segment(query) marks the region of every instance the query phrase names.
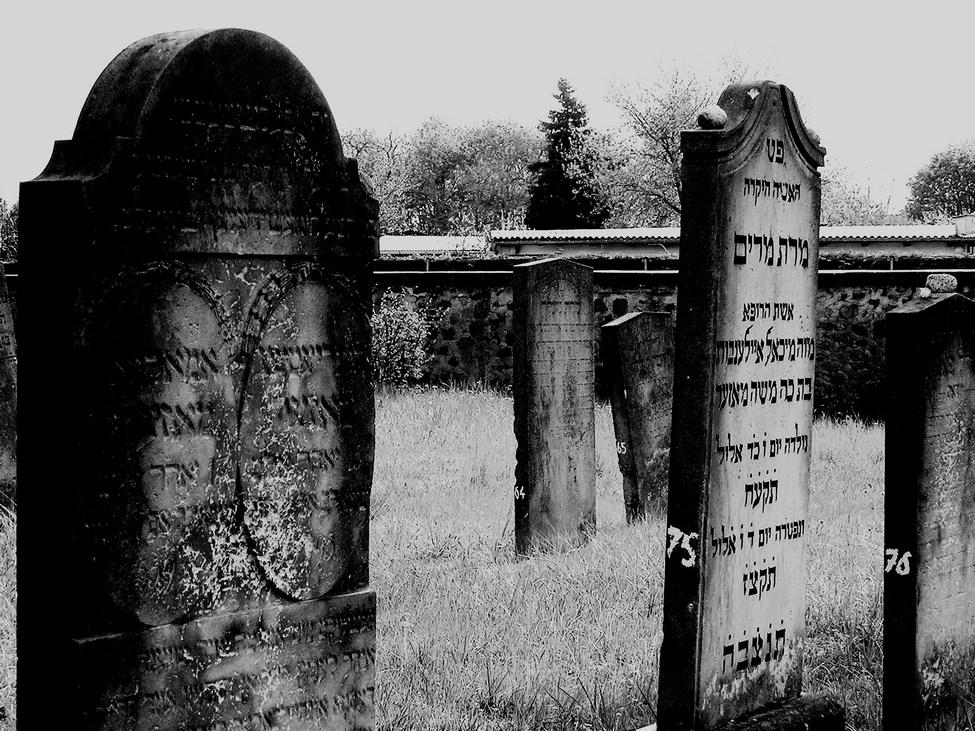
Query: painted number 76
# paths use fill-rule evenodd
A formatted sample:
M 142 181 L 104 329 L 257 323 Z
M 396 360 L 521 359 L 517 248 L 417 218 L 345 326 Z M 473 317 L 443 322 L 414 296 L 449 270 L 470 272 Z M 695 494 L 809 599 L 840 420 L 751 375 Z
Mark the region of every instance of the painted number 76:
M 888 548 L 885 552 L 887 560 L 885 567 L 885 574 L 894 571 L 900 575 L 906 575 L 910 573 L 910 559 L 912 555 L 910 551 L 906 551 L 900 555 L 898 549 Z

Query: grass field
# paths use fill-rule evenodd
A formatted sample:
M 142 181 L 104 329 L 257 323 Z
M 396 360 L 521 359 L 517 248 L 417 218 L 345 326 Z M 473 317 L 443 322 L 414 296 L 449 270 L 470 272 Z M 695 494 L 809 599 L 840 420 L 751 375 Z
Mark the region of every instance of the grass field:
M 654 721 L 662 608 L 664 523 L 660 515 L 634 527 L 626 525 L 609 407 L 597 406 L 597 537 L 588 545 L 569 553 L 519 559 L 514 556 L 512 503 L 515 447 L 511 399 L 489 391 L 416 390 L 381 394 L 377 402 L 377 458 L 372 505 L 371 584 L 379 596 L 377 710 L 379 729 L 574 729 L 633 729 Z M 846 705 L 850 729 L 879 730 L 882 668 L 882 531 L 883 429 L 852 422 L 818 422 L 814 428 L 811 496 L 805 690 L 833 692 Z M 16 520 L 6 511 L 0 515 L 0 697 L 8 717 L 0 728 L 16 728 Z
M 380 396 L 377 409 L 377 457 L 371 542 L 372 585 L 379 597 L 377 712 L 381 729 L 632 729 L 654 721 L 662 610 L 664 521 L 659 515 L 637 526 L 626 526 L 609 407 L 597 406 L 597 535 L 590 545 L 565 554 L 517 560 L 513 551 L 512 491 L 515 446 L 511 399 L 489 392 L 420 390 Z M 805 690 L 833 692 L 847 708 L 849 727 L 879 730 L 882 666 L 883 429 L 852 422 L 818 422 L 814 429 L 810 504 L 809 565 Z

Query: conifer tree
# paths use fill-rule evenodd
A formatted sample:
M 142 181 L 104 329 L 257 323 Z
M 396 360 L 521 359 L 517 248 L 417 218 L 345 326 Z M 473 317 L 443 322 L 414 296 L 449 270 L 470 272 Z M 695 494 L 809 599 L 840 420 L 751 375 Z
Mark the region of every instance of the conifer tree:
M 549 112 L 549 121 L 540 123 L 540 129 L 546 134 L 546 147 L 543 159 L 531 165 L 529 169 L 534 176 L 524 223 L 530 229 L 554 229 L 599 228 L 608 217 L 609 211 L 598 190 L 595 177 L 595 160 L 587 144 L 589 133 L 586 108 L 576 99 L 572 88 L 564 78 L 558 81 L 559 93 L 553 97 L 559 102 L 559 107 Z

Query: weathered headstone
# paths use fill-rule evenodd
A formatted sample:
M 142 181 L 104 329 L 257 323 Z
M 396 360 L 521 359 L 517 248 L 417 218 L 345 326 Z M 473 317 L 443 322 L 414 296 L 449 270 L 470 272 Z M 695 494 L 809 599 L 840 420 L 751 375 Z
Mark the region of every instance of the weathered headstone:
M 885 433 L 886 440 L 883 728 L 948 729 L 969 727 L 975 715 L 975 703 L 969 693 L 975 666 L 975 302 L 957 294 L 933 294 L 890 311 L 886 316 L 888 409 Z
M 622 475 L 625 512 L 628 523 L 642 518 L 652 504 L 663 505 L 667 485 L 673 388 L 673 327 L 671 314 L 664 312 L 633 312 L 622 316 L 602 326 L 602 355 L 610 374 L 610 396 L 619 466 Z
M 17 497 L 17 371 L 18 367 L 14 327 L 4 269 L 0 264 L 0 505 L 11 508 L 15 508 Z
M 70 469 L 59 481 L 32 466 L 28 492 L 54 487 L 58 498 L 45 506 L 52 536 L 64 535 L 73 552 L 58 564 L 58 592 L 71 597 L 71 609 L 48 628 L 64 646 L 57 660 L 59 677 L 77 686 L 64 708 L 71 729 L 371 728 L 374 724 L 375 595 L 368 587 L 368 525 L 374 442 L 374 406 L 369 364 L 369 263 L 378 254 L 377 203 L 343 150 L 328 104 L 310 74 L 285 47 L 258 32 L 228 30 L 167 33 L 143 39 L 124 50 L 103 72 L 86 100 L 71 142 L 59 142 L 45 172 L 21 188 L 22 294 L 51 314 L 43 349 L 24 349 L 20 357 L 34 384 L 71 374 L 76 383 L 35 393 L 34 413 L 64 414 L 61 454 Z M 24 433 L 38 453 L 46 447 L 36 432 Z
M 763 82 L 730 86 L 700 123 L 706 128 L 682 133 L 684 189 L 666 550 L 665 595 L 658 710 L 661 731 L 678 728 L 710 728 L 800 694 L 805 604 L 807 516 L 813 383 L 820 198 L 819 168 L 825 152 L 802 122 L 792 93 L 784 86 Z
M 517 552 L 524 554 L 543 548 L 563 549 L 584 544 L 595 529 L 594 342 L 593 269 L 564 259 L 548 259 L 514 266 L 513 297 L 514 346 L 513 359 L 514 430 L 517 440 L 515 502 L 515 532 Z

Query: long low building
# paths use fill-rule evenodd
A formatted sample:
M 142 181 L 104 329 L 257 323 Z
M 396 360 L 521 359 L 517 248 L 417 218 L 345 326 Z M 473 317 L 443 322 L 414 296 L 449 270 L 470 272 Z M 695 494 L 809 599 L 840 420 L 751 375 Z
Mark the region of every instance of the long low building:
M 382 256 L 429 256 L 496 257 L 543 256 L 635 258 L 661 264 L 677 258 L 680 248 L 680 227 L 659 228 L 540 230 L 495 230 L 481 236 L 381 236 L 380 250 Z M 975 213 L 958 218 L 951 224 L 886 225 L 874 226 L 821 226 L 820 231 L 820 250 L 824 257 L 846 254 L 868 254 L 872 257 L 898 257 L 907 254 L 941 257 L 975 253 Z

